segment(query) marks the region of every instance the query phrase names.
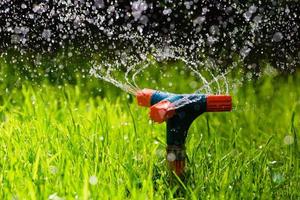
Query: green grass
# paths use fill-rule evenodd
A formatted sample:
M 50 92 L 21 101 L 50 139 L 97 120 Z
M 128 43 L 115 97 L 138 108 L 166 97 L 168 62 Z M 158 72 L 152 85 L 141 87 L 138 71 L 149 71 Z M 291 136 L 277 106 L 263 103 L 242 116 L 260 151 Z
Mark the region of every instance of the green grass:
M 148 117 L 148 110 L 137 106 L 134 101 L 123 92 L 119 91 L 119 95 L 112 91 L 108 98 L 88 97 L 83 87 L 66 85 L 59 88 L 45 83 L 38 86 L 25 83 L 21 87 L 2 92 L 0 98 L 0 199 L 54 199 L 60 197 L 66 199 L 167 199 L 173 198 L 200 199 L 300 199 L 300 151 L 299 147 L 300 111 L 300 75 L 292 77 L 266 78 L 256 83 L 249 82 L 232 91 L 235 106 L 232 113 L 205 113 L 194 122 L 189 132 L 187 144 L 187 151 L 189 159 L 188 168 L 189 180 L 183 185 L 169 184 L 167 170 L 165 164 L 165 126 L 151 123 Z M 285 144 L 285 140 L 291 138 L 295 140 L 292 144 Z M 89 183 L 94 178 L 98 178 L 96 184 Z M 176 195 L 180 189 L 181 195 Z

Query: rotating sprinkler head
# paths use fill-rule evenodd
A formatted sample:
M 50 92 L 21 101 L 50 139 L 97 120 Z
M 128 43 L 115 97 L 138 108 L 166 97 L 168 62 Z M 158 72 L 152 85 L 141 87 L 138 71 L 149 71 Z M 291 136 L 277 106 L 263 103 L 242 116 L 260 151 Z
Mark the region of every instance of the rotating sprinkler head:
M 225 95 L 221 95 L 191 94 L 175 94 L 148 89 L 144 89 L 137 92 L 136 96 L 138 105 L 145 107 L 150 107 L 150 118 L 154 121 L 160 123 L 166 121 L 167 125 L 167 158 L 169 167 L 177 176 L 182 177 L 185 169 L 185 160 L 186 156 L 185 149 L 185 142 L 189 128 L 193 121 L 204 112 L 218 112 L 231 111 L 232 107 L 232 100 L 231 96 Z

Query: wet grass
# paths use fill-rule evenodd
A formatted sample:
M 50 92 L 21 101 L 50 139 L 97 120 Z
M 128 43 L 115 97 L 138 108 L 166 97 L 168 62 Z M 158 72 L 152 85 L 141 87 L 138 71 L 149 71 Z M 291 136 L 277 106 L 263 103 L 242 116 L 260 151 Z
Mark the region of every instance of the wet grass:
M 234 110 L 230 113 L 205 113 L 195 121 L 189 132 L 187 150 L 189 159 L 187 181 L 181 184 L 170 184 L 165 164 L 165 126 L 150 123 L 147 115 L 148 110 L 137 106 L 130 96 L 120 91 L 118 95 L 113 94 L 108 98 L 86 97 L 83 87 L 67 85 L 60 87 L 43 84 L 36 86 L 25 82 L 22 87 L 2 92 L 0 100 L 0 199 L 165 199 L 176 198 L 197 199 L 300 199 L 300 149 L 299 145 L 300 117 L 300 76 L 291 77 L 266 78 L 256 83 L 249 82 L 231 92 L 234 97 Z

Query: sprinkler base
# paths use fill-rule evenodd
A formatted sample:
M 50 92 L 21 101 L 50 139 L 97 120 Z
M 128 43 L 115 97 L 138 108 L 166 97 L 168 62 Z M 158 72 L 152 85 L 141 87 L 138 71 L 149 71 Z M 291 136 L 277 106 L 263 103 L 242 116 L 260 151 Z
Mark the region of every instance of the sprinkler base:
M 186 150 L 184 145 L 180 146 L 176 145 L 168 145 L 166 151 L 167 149 L 167 160 L 169 169 L 176 174 L 179 178 L 183 178 L 184 177 L 185 167 L 186 154 Z

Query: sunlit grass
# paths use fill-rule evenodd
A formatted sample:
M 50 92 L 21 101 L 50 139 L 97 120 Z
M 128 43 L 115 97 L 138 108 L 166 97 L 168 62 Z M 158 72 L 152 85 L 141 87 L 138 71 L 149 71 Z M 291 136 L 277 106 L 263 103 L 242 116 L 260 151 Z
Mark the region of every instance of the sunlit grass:
M 1 94 L 0 119 L 0 199 L 77 199 L 156 199 L 171 198 L 177 189 L 169 184 L 164 161 L 165 153 L 165 126 L 151 123 L 148 118 L 148 110 L 137 106 L 130 96 L 120 91 L 118 96 L 114 93 L 110 96 L 113 100 L 106 98 L 88 97 L 82 87 L 67 85 L 59 88 L 45 83 L 36 87 L 26 82 L 22 87 Z M 186 199 L 299 199 L 300 178 L 299 119 L 300 107 L 300 76 L 287 78 L 265 79 L 255 84 L 251 82 L 232 92 L 234 100 L 234 108 L 232 113 L 206 113 L 196 120 L 190 130 L 187 145 L 189 159 L 188 168 L 189 179 L 184 186 Z

